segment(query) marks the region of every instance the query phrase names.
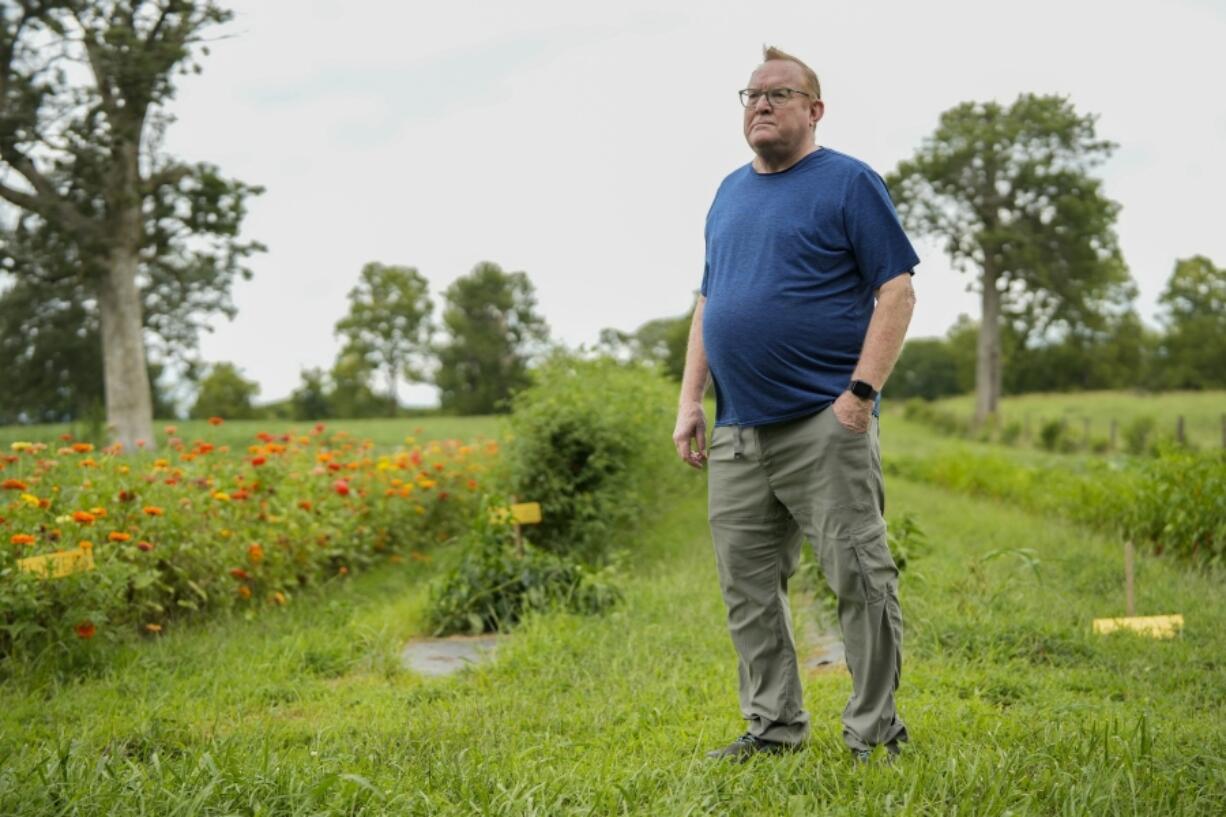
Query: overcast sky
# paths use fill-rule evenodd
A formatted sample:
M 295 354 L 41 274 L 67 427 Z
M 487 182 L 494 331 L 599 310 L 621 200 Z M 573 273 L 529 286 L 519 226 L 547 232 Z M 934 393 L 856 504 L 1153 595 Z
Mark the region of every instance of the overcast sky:
M 237 16 L 204 60 L 204 74 L 181 81 L 167 146 L 185 160 L 216 162 L 226 174 L 268 188 L 251 206 L 244 233 L 270 247 L 252 261 L 254 279 L 235 286 L 238 317 L 202 340 L 205 360 L 231 360 L 262 385 L 261 402 L 286 396 L 298 383 L 301 368 L 330 365 L 339 346 L 332 332 L 364 262 L 415 266 L 430 282 L 436 300 L 449 283 L 485 259 L 529 274 L 554 337 L 572 345 L 594 342 L 603 326 L 631 330 L 648 319 L 685 312 L 702 275 L 704 216 L 721 178 L 751 157 L 741 135 L 737 95 L 769 42 L 808 60 L 821 78 L 826 106 L 817 141 L 866 161 L 884 175 L 934 130 L 940 112 L 967 100 L 1011 102 L 1021 92 L 1067 94 L 1078 111 L 1099 114 L 1098 134 L 1120 145 L 1102 172 L 1107 194 L 1124 205 L 1118 226 L 1124 256 L 1140 288 L 1140 315 L 1153 324 L 1157 298 L 1177 259 L 1199 253 L 1226 265 L 1226 48 L 1226 1 L 1100 2 L 755 2 L 384 2 L 373 0 L 229 0 Z M 977 317 L 979 304 L 933 243 L 912 236 L 922 259 L 915 281 L 919 301 L 910 336 L 941 335 L 962 311 Z M 412 403 L 435 402 L 434 389 L 422 386 L 401 392 Z

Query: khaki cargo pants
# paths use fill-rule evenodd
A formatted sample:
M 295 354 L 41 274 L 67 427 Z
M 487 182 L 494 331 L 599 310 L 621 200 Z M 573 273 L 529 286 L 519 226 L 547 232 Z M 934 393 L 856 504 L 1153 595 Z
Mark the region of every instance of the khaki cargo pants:
M 787 595 L 788 580 L 798 565 L 802 538 L 809 538 L 829 586 L 838 597 L 838 613 L 853 690 L 842 717 L 844 742 L 854 750 L 908 739 L 893 698 L 900 679 L 902 623 L 897 593 L 898 571 L 886 545 L 878 421 L 874 416 L 866 434 L 845 429 L 830 408 L 801 419 L 757 427 L 716 427 L 709 449 L 709 517 L 730 634 L 739 659 L 740 706 L 751 733 L 763 739 L 793 744 L 807 739 L 810 719 L 804 708 Z

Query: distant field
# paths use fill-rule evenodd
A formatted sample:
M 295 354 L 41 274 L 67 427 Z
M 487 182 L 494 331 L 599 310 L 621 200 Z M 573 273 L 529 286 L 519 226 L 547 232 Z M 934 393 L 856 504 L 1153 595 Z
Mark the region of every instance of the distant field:
M 1091 435 L 1104 438 L 1109 434 L 1111 421 L 1115 420 L 1121 430 L 1129 423 L 1146 415 L 1155 419 L 1157 431 L 1164 436 L 1174 436 L 1178 416 L 1183 416 L 1188 440 L 1201 448 L 1220 447 L 1223 443 L 1223 417 L 1226 413 L 1226 391 L 1192 391 L 1145 394 L 1122 391 L 1107 391 L 1076 393 L 1031 394 L 1005 398 L 1001 407 L 1001 422 L 1018 421 L 1029 425 L 1033 435 L 1044 420 L 1066 418 L 1073 433 L 1083 433 L 1085 420 L 1089 418 Z M 974 395 L 965 395 L 937 401 L 936 406 L 970 418 L 974 410 Z
M 417 440 L 495 438 L 501 436 L 503 419 L 494 416 L 383 419 L 339 420 L 323 421 L 327 429 L 347 431 L 357 437 L 372 440 L 381 447 L 392 447 L 403 444 L 407 436 Z M 314 427 L 314 422 L 290 422 L 271 420 L 229 420 L 218 426 L 211 426 L 205 421 L 158 420 L 153 424 L 158 441 L 166 440 L 165 428 L 172 425 L 180 438 L 188 442 L 198 438 L 220 445 L 247 445 L 260 431 L 275 434 L 291 433 L 298 434 L 305 433 Z M 57 443 L 61 434 L 68 433 L 83 439 L 86 433 L 83 425 L 57 424 L 53 425 L 10 426 L 0 427 L 0 444 L 7 448 L 12 441 L 23 441 Z

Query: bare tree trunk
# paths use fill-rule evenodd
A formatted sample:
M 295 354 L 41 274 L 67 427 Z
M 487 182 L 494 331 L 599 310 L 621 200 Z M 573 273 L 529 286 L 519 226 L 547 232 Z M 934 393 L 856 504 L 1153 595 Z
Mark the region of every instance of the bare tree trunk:
M 136 282 L 138 264 L 135 246 L 113 248 L 108 269 L 98 288 L 108 429 L 114 441 L 121 442 L 127 451 L 134 450 L 137 439 L 152 443 L 152 403 L 143 338 L 142 308 Z
M 975 424 L 981 426 L 996 414 L 1002 387 L 1000 321 L 1001 295 L 997 286 L 997 274 L 989 257 L 984 266 L 981 297 L 982 313 L 978 341 L 976 371 L 976 401 Z

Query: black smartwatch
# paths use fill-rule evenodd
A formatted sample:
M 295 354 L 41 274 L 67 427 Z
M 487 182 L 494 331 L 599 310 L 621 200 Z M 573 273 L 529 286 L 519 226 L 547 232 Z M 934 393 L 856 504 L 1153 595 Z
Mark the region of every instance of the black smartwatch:
M 872 400 L 876 398 L 878 394 L 877 390 L 868 382 L 860 380 L 852 380 L 849 385 L 848 390 L 856 397 L 865 400 Z

